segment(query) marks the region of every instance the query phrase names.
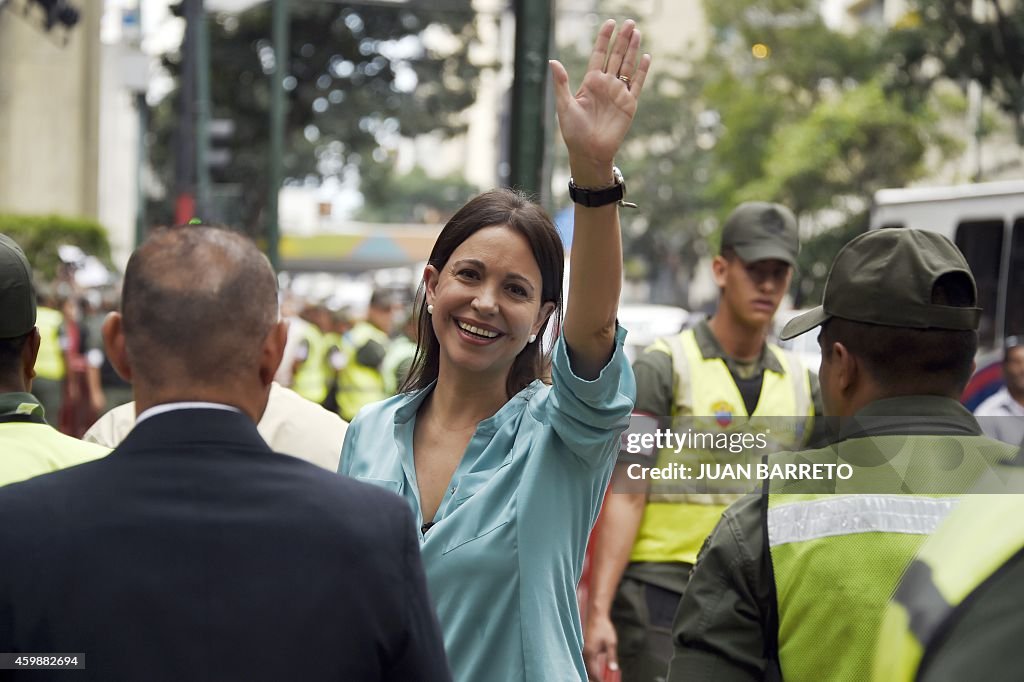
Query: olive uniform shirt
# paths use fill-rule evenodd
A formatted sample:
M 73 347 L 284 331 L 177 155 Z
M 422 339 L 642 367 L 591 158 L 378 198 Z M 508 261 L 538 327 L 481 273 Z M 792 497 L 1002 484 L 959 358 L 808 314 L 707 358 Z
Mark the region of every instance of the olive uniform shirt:
M 778 616 L 776 590 L 766 532 L 766 495 L 750 494 L 730 506 L 702 548 L 677 613 L 673 629 L 675 652 L 669 671 L 668 682 L 707 680 L 720 682 L 782 679 L 778 664 Z M 929 417 L 929 426 L 937 433 L 958 433 L 964 435 L 983 435 L 971 413 L 953 399 L 935 399 L 927 402 L 936 408 L 923 413 L 920 395 L 875 402 L 859 412 L 857 417 Z M 860 423 L 856 437 L 872 437 L 880 426 L 870 420 Z
M 661 417 L 672 415 L 675 402 L 674 389 L 674 370 L 671 356 L 659 349 L 648 349 L 639 356 L 633 365 L 637 388 L 637 397 L 634 412 Z M 703 319 L 694 328 L 695 340 L 704 359 L 720 358 L 725 362 L 743 398 L 748 415 L 754 412 L 762 387 L 764 371 L 768 370 L 783 374 L 783 368 L 773 353 L 764 345 L 758 358 L 752 362 L 741 363 L 727 355 L 709 327 L 707 319 Z M 686 588 L 687 574 L 679 571 L 675 565 L 664 566 L 645 562 L 630 564 L 625 571 L 625 576 L 680 593 Z M 815 414 L 814 430 L 809 442 L 816 442 L 823 411 L 818 378 L 814 368 L 810 368 L 811 396 Z M 619 462 L 650 464 L 644 457 L 621 452 Z M 685 405 L 680 414 L 684 416 L 690 413 Z

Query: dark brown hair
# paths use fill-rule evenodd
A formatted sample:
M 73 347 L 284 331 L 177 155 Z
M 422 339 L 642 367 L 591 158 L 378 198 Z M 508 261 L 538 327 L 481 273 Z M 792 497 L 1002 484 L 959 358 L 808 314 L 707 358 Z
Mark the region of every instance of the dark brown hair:
M 553 318 L 556 328 L 561 328 L 562 290 L 564 263 L 564 248 L 552 221 L 545 211 L 522 193 L 507 189 L 495 189 L 477 196 L 461 208 L 443 228 L 431 252 L 428 263 L 442 273 L 452 253 L 473 234 L 486 227 L 506 226 L 524 236 L 529 244 L 542 276 L 541 303 L 555 303 L 554 311 L 541 328 L 536 342 L 527 344 L 514 361 L 505 384 L 509 399 L 534 380 L 544 375 L 548 359 L 542 350 L 542 341 Z M 418 313 L 419 342 L 410 371 L 400 390 L 408 392 L 426 388 L 437 378 L 439 370 L 440 346 L 425 305 L 422 301 Z

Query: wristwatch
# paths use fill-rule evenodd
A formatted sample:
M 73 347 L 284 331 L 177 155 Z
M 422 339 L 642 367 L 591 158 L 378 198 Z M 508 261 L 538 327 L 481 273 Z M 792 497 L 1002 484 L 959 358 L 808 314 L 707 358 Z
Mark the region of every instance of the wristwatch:
M 624 201 L 626 193 L 626 185 L 622 174 L 618 167 L 613 167 L 613 185 L 604 188 L 596 189 L 582 188 L 576 185 L 573 179 L 569 179 L 569 195 L 572 201 L 586 207 L 600 207 L 616 202 L 622 207 L 637 208 L 637 204 Z

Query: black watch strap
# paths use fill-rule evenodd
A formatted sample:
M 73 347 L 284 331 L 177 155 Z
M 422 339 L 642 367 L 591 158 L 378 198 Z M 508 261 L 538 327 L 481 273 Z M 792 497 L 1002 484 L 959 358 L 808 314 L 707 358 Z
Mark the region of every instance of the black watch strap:
M 580 204 L 587 207 L 599 207 L 618 202 L 625 196 L 624 187 L 624 183 L 620 182 L 609 187 L 598 189 L 588 189 L 578 187 L 570 178 L 569 187 L 569 195 L 573 202 Z

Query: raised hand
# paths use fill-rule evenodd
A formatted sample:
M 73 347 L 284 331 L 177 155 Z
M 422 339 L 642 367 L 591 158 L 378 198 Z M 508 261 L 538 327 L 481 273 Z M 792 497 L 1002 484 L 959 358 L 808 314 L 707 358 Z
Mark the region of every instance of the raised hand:
M 574 175 L 592 170 L 599 173 L 606 165 L 608 170 L 630 126 L 637 109 L 637 103 L 651 63 L 651 55 L 645 54 L 638 59 L 641 34 L 632 20 L 627 20 L 612 41 L 616 25 L 614 20 L 607 20 L 599 31 L 582 83 L 574 96 L 570 92 L 568 75 L 563 65 L 554 59 L 550 64 L 553 79 L 557 114 L 562 135 L 568 150 Z

